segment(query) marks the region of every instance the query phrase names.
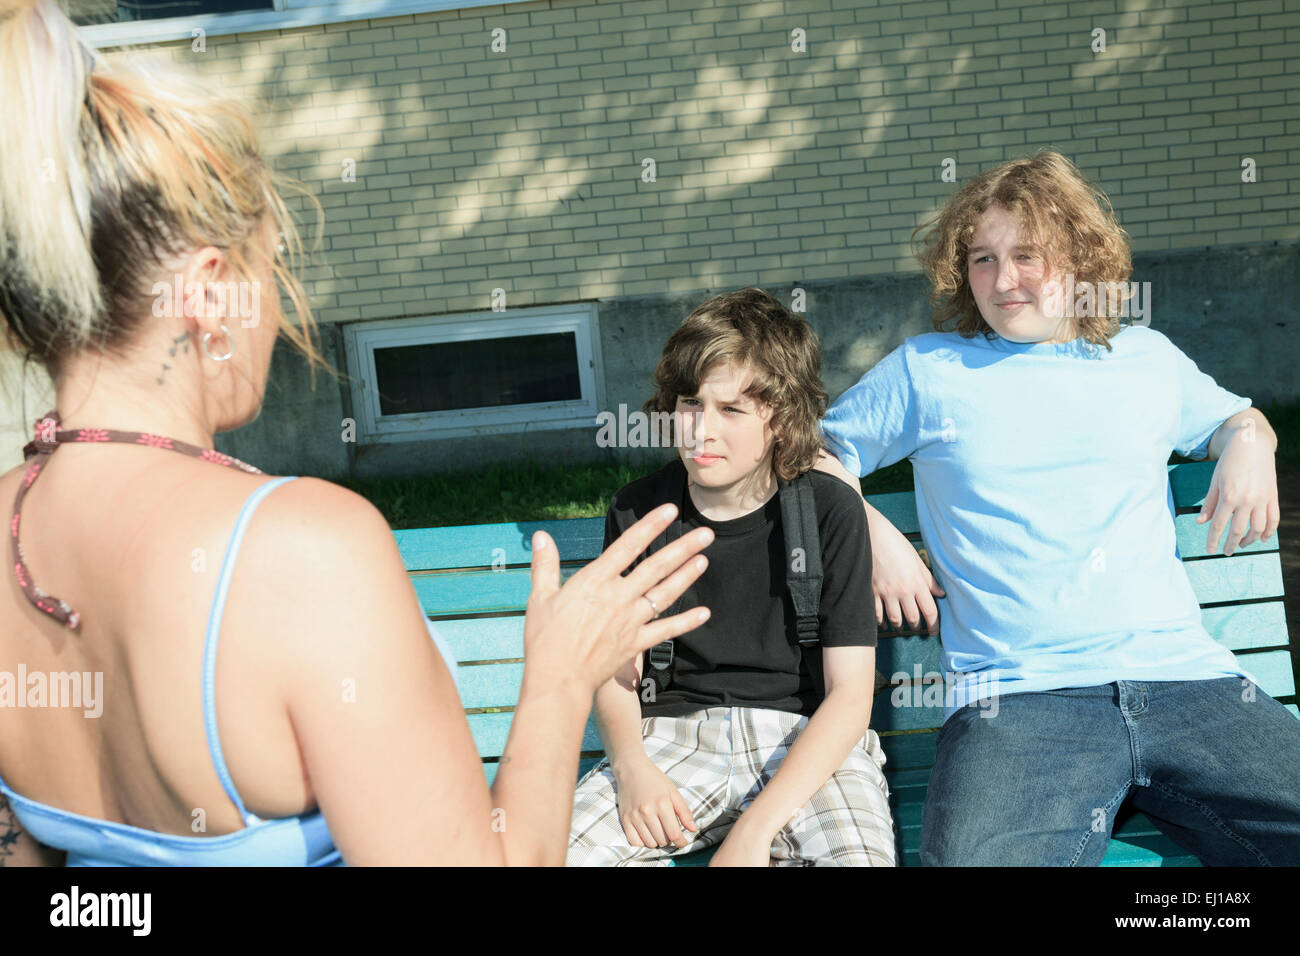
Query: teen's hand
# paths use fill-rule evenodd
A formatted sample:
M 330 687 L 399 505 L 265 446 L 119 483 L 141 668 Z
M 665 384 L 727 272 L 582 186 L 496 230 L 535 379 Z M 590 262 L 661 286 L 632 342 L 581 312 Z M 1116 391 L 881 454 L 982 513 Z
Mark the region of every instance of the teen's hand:
M 1256 440 L 1255 422 L 1249 421 L 1234 433 L 1218 458 L 1209 489 L 1197 520 L 1198 524 L 1209 522 L 1206 554 L 1216 553 L 1225 528 L 1229 531 L 1224 550 L 1225 555 L 1231 555 L 1237 548 L 1248 546 L 1257 540 L 1268 541 L 1280 523 L 1280 508 L 1276 474 L 1275 456 L 1270 442 Z
M 690 810 L 675 784 L 649 759 L 635 761 L 629 768 L 615 771 L 616 798 L 620 821 L 630 845 L 639 847 L 686 846 L 690 841 L 681 830 L 699 831 Z
M 886 519 L 868 511 L 872 569 L 872 585 L 874 593 L 877 625 L 882 627 L 886 618 L 895 629 L 900 629 L 905 618 L 910 629 L 919 629 L 923 618 L 931 636 L 939 635 L 939 613 L 933 597 L 943 597 L 946 593 L 936 582 L 912 543 Z
M 707 528 L 697 529 L 655 552 L 626 577 L 620 576 L 669 524 L 677 510 L 671 505 L 656 509 L 624 532 L 604 553 L 577 572 L 561 588 L 559 558 L 553 539 L 542 530 L 535 533 L 532 540 L 531 585 L 525 618 L 524 641 L 526 668 L 534 680 L 576 683 L 592 693 L 621 667 L 647 649 L 698 627 L 708 617 L 709 609 L 698 606 L 668 618 L 657 618 L 650 601 L 661 611 L 667 609 L 707 567 L 707 558 L 697 553 L 713 540 L 713 532 Z
M 742 819 L 735 824 L 709 862 L 709 867 L 770 867 L 772 837 L 763 838 L 757 831 L 751 831 L 741 827 Z

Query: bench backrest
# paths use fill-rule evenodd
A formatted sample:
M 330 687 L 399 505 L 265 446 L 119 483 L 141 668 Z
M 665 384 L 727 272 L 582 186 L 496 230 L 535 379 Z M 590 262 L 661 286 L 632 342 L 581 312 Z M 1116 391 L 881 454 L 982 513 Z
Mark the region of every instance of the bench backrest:
M 425 611 L 454 650 L 459 663 L 457 681 L 472 731 L 490 778 L 505 744 L 523 672 L 523 616 L 530 584 L 530 540 L 535 530 L 544 528 L 557 542 L 565 578 L 601 552 L 604 518 L 585 518 L 396 531 L 397 542 Z M 1202 608 L 1204 626 L 1216 640 L 1239 655 L 1243 667 L 1256 676 L 1262 689 L 1297 713 L 1295 680 L 1285 616 L 1278 538 L 1253 544 L 1230 557 L 1203 553 L 1207 528 L 1194 520 L 1209 486 L 1214 463 L 1200 462 L 1170 466 L 1178 550 Z M 877 694 L 870 725 L 884 736 L 937 728 L 943 723 L 942 684 L 929 683 L 941 672 L 939 639 L 928 636 L 882 632 L 877 649 L 877 669 L 892 682 Z M 869 502 L 921 547 L 913 492 L 868 496 Z M 589 720 L 581 748 L 588 759 L 599 755 L 603 748 L 593 720 Z M 933 751 L 932 733 L 915 742 L 919 766 L 927 766 L 922 751 Z M 890 749 L 901 754 L 914 742 L 899 738 Z

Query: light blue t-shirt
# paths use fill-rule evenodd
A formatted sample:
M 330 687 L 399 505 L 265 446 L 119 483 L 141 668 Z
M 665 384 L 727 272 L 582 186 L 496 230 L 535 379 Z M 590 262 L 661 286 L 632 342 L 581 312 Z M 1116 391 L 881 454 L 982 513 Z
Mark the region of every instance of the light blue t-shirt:
M 822 424 L 830 445 L 847 469 L 861 476 L 908 457 L 913 462 L 918 520 L 939 586 L 945 684 L 945 719 L 966 703 L 1000 694 L 1100 685 L 1117 680 L 1188 680 L 1250 675 L 1202 627 L 1199 605 L 1177 553 L 1166 464 L 1171 450 L 1190 458 L 1204 458 L 1215 429 L 1251 402 L 1221 388 L 1161 333 L 1141 326 L 1125 328 L 1111 340 L 1113 352 L 1080 339 L 1068 344 L 1017 343 L 998 337 L 932 333 L 909 338 L 835 401 Z

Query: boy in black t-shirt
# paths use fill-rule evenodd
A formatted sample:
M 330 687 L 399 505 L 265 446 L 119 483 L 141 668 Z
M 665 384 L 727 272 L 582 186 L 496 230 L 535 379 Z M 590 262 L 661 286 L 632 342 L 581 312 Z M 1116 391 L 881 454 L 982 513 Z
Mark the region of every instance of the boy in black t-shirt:
M 823 447 L 819 423 L 828 402 L 819 378 L 820 348 L 812 327 L 761 290 L 747 289 L 709 299 L 671 335 L 654 375 L 656 391 L 644 411 L 672 413 L 679 455 L 663 468 L 620 489 L 606 517 L 605 547 L 643 515 L 669 501 L 677 506 L 686 532 L 706 525 L 716 536 L 704 553 L 710 565 L 680 600 L 681 607 L 708 606 L 711 618 L 696 630 L 675 640 L 670 684 L 661 693 L 643 673 L 643 659 L 633 660 L 595 694 L 596 719 L 608 755 L 577 786 L 567 861 L 569 865 L 664 865 L 675 855 L 721 843 L 710 865 L 895 865 L 895 847 L 878 736 L 868 728 L 874 686 L 876 633 L 867 527 L 861 499 L 843 481 L 811 468 Z M 802 659 L 788 587 L 778 482 L 808 472 L 815 496 L 823 569 L 819 622 L 825 696 L 822 700 Z

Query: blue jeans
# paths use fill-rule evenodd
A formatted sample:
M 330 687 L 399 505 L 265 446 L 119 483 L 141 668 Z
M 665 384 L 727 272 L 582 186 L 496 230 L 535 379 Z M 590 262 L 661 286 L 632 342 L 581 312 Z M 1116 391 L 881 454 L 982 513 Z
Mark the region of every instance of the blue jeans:
M 1225 678 L 1199 681 L 1133 682 L 1001 696 L 995 712 L 972 703 L 953 714 L 942 726 L 923 814 L 920 857 L 924 865 L 1097 865 L 1110 841 L 1116 811 L 1127 799 L 1169 837 L 1208 865 L 1300 865 L 1300 722 L 1279 703 L 1244 679 Z

